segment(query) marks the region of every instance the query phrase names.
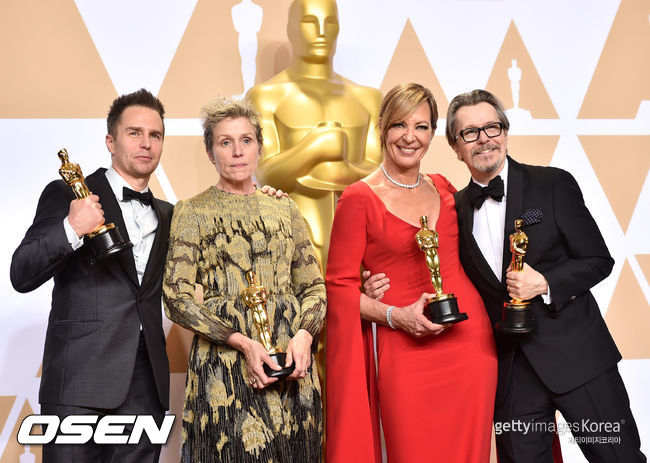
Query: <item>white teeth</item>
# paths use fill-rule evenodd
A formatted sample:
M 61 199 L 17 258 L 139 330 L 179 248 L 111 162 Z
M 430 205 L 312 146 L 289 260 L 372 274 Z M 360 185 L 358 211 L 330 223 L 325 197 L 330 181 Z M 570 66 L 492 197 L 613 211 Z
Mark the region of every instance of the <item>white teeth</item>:
M 401 151 L 407 154 L 410 154 L 414 152 L 415 150 L 415 148 L 400 148 Z

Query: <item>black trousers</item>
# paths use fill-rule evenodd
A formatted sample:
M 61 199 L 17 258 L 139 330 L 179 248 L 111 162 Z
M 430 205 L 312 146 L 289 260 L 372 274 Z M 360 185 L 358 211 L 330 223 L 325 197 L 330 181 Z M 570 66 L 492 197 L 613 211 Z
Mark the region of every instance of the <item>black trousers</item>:
M 99 415 L 99 419 L 107 415 L 152 415 L 160 428 L 164 418 L 165 412 L 159 401 L 155 381 L 149 360 L 143 334 L 141 333 L 130 389 L 124 402 L 121 406 L 115 409 L 99 409 L 53 404 L 41 404 L 41 414 L 48 415 L 57 415 L 61 420 L 70 415 Z M 139 443 L 115 445 L 107 444 L 96 444 L 92 439 L 86 444 L 57 445 L 52 442 L 43 446 L 43 463 L 154 463 L 158 462 L 161 450 L 161 444 L 155 445 L 150 442 L 147 435 L 143 433 Z M 125 425 L 124 433 L 128 435 L 132 429 L 133 425 Z
M 640 450 L 640 440 L 638 430 L 630 408 L 629 399 L 617 367 L 611 369 L 575 389 L 563 394 L 556 394 L 546 388 L 519 347 L 515 354 L 505 401 L 495 407 L 495 424 L 497 451 L 500 463 L 553 463 L 552 446 L 556 409 L 561 412 L 567 423 L 567 428 L 557 428 L 560 434 L 570 432 L 588 461 L 594 463 L 627 463 L 646 462 L 646 458 Z

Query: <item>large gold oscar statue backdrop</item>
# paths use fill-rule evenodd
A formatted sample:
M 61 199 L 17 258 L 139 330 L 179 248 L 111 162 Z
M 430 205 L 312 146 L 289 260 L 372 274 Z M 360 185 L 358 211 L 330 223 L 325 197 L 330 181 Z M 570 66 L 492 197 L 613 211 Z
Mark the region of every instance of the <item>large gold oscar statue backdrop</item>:
M 374 129 L 382 96 L 378 90 L 357 85 L 334 72 L 332 63 L 339 29 L 337 4 L 334 0 L 296 0 L 290 5 L 287 32 L 293 51 L 293 57 L 288 68 L 248 92 L 248 96 L 263 117 L 264 151 L 256 175 L 260 183 L 272 185 L 287 192 L 298 205 L 308 225 L 310 236 L 323 270 L 326 266 L 330 232 L 337 199 L 346 186 L 364 177 L 378 166 L 381 159 L 379 139 Z

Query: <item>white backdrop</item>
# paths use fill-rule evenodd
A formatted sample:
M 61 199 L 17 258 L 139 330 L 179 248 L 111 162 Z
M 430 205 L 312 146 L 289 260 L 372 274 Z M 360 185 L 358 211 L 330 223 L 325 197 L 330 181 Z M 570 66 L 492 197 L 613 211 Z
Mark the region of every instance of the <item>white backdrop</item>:
M 427 0 L 339 0 L 340 32 L 334 63 L 337 72 L 358 83 L 386 90 L 401 81 L 417 81 L 433 89 L 443 116 L 453 95 L 475 88 L 487 88 L 501 97 L 509 111 L 512 122 L 510 152 L 519 161 L 558 166 L 569 170 L 577 179 L 616 261 L 612 275 L 594 291 L 624 358 L 619 365 L 628 389 L 646 454 L 650 453 L 650 344 L 647 330 L 650 324 L 650 178 L 650 0 Z M 0 255 L 2 306 L 0 313 L 0 463 L 40 460 L 39 449 L 23 449 L 14 438 L 23 416 L 37 412 L 41 359 L 52 283 L 24 296 L 15 292 L 8 281 L 11 256 L 32 219 L 42 187 L 58 176 L 57 151 L 64 146 L 86 174 L 110 163 L 104 143 L 105 117 L 110 102 L 119 94 L 145 87 L 160 96 L 168 111 L 164 157 L 152 183 L 155 194 L 174 202 L 203 190 L 215 178 L 202 151 L 197 115 L 202 104 L 218 95 L 244 94 L 244 82 L 262 82 L 286 67 L 290 54 L 285 32 L 288 0 L 255 0 L 262 13 L 261 27 L 254 13 L 245 14 L 234 26 L 230 10 L 239 0 L 134 1 L 54 0 L 48 2 L 0 0 L 0 151 L 4 174 L 0 189 L 3 198 Z M 172 413 L 180 414 L 188 343 L 186 334 L 166 321 L 172 370 Z M 464 167 L 456 161 L 440 130 L 425 161 L 426 170 L 443 173 L 459 188 L 470 179 Z M 567 462 L 585 462 L 576 446 L 563 436 L 563 453 Z M 180 438 L 177 426 L 164 455 L 165 461 L 175 461 Z

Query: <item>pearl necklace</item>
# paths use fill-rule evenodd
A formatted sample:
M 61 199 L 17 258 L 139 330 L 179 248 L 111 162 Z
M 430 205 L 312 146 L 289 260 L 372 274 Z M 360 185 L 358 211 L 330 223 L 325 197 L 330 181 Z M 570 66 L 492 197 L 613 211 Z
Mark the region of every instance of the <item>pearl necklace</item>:
M 406 184 L 399 182 L 394 179 L 388 174 L 382 163 L 382 164 L 380 164 L 381 169 L 388 180 L 392 183 L 400 187 L 408 189 L 413 189 L 417 187 L 419 185 L 420 181 L 420 174 L 418 171 L 418 175 L 416 183 L 411 184 Z

